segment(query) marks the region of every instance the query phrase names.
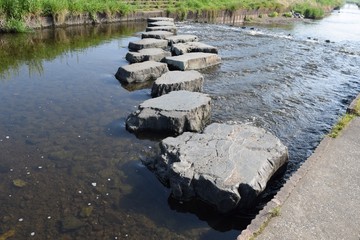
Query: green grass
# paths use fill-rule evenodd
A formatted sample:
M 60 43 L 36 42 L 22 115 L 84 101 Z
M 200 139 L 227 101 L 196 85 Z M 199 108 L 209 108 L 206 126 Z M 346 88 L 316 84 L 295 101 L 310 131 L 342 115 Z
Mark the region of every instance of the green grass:
M 354 110 L 355 110 L 355 114 L 358 116 L 360 116 L 360 100 L 358 100 L 355 105 Z
M 234 11 L 239 9 L 246 10 L 255 10 L 261 13 L 282 13 L 291 10 L 301 13 L 306 17 L 315 19 L 323 17 L 324 13 L 323 9 L 342 5 L 342 0 L 294 0 L 290 2 L 286 0 L 191 0 L 170 0 L 164 5 L 159 2 L 151 2 L 143 0 L 134 0 L 130 3 L 125 0 L 0 0 L 0 17 L 6 20 L 8 28 L 2 28 L 7 31 L 12 31 L 17 28 L 23 31 L 24 29 L 19 22 L 24 22 L 27 18 L 35 16 L 53 16 L 55 20 L 63 20 L 67 14 L 87 14 L 96 17 L 96 13 L 104 13 L 110 17 L 114 14 L 118 14 L 125 15 L 131 12 L 142 10 L 162 9 L 170 13 L 178 13 L 182 18 L 186 18 L 187 13 L 191 11 L 196 12 L 222 10 Z
M 339 119 L 339 120 L 332 129 L 329 135 L 330 137 L 335 138 L 339 135 L 342 130 L 348 125 L 355 116 L 356 115 L 350 114 L 345 114 L 344 116 Z
M 259 236 L 264 230 L 268 225 L 271 219 L 275 217 L 277 217 L 281 215 L 281 206 L 277 206 L 270 211 L 268 216 L 265 221 L 256 232 L 253 233 L 253 236 L 250 237 L 249 240 L 255 240 L 257 236 Z

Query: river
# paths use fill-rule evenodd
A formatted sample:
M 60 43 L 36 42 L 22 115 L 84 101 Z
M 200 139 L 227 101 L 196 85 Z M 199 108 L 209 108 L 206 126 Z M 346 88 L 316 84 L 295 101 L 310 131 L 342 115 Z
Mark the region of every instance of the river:
M 286 27 L 276 26 L 230 26 L 218 24 L 178 23 L 178 34 L 196 34 L 204 42 L 218 47 L 223 62 L 220 66 L 203 71 L 205 78 L 204 92 L 211 95 L 213 107 L 212 122 L 241 122 L 263 127 L 279 137 L 289 149 L 290 159 L 286 172 L 279 178 L 271 182 L 256 209 L 227 216 L 218 215 L 199 202 L 180 203 L 169 197 L 169 192 L 141 162 L 142 157 L 155 154 L 159 142 L 155 139 L 139 139 L 125 130 L 124 123 L 126 117 L 143 101 L 150 98 L 150 88 L 130 89 L 123 86 L 115 79 L 114 74 L 119 66 L 126 64 L 125 58 L 129 41 L 136 40 L 145 27 L 145 23 L 133 23 L 40 30 L 30 34 L 0 35 L 0 236 L 12 236 L 16 239 L 235 239 L 262 206 L 306 159 L 360 91 L 360 34 L 358 24 L 360 20 L 360 10 L 354 5 L 346 5 L 323 20 L 303 23 L 298 22 Z

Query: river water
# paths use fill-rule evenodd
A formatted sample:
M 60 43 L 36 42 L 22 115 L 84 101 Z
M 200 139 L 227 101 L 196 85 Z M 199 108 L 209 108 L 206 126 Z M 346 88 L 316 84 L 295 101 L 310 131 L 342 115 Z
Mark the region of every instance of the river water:
M 0 236 L 14 236 L 10 239 L 234 239 L 244 229 L 261 205 L 253 211 L 221 217 L 199 202 L 179 203 L 169 197 L 169 192 L 142 163 L 141 159 L 156 152 L 158 140 L 139 139 L 125 130 L 124 119 L 143 101 L 150 98 L 150 91 L 147 87 L 138 90 L 125 88 L 113 76 L 119 66 L 126 64 L 125 58 L 129 41 L 133 41 L 145 27 L 145 23 L 92 26 L 40 31 L 24 35 L 0 35 Z M 190 23 L 179 23 L 179 34 L 196 34 L 204 42 L 218 47 L 223 61 L 220 66 L 204 71 L 205 81 L 204 89 L 213 99 L 212 122 L 244 122 L 265 128 L 280 138 L 289 149 L 290 162 L 284 175 L 270 184 L 269 188 L 261 198 L 263 204 L 306 159 L 360 91 L 360 34 L 359 30 L 360 12 L 355 5 L 346 5 L 341 10 L 320 21 L 294 24 L 286 27 L 272 26 L 254 26 L 248 27 Z

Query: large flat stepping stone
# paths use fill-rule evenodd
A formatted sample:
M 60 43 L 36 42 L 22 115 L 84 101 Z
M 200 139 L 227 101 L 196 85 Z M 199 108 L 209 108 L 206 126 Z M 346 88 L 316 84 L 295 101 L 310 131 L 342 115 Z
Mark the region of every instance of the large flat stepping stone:
M 164 57 L 168 57 L 171 56 L 171 53 L 162 49 L 158 48 L 145 48 L 147 49 L 142 49 L 137 52 L 128 52 L 125 58 L 130 63 L 138 63 L 146 61 L 153 61 L 160 62 L 166 58 Z
M 199 42 L 188 42 L 186 43 L 180 43 L 172 45 L 171 50 L 174 56 L 175 55 L 182 55 L 188 53 L 194 52 L 198 52 L 211 53 L 218 54 L 218 50 L 216 47 Z
M 174 22 L 172 21 L 156 21 L 154 22 L 150 22 L 148 23 L 148 27 L 152 27 L 163 26 L 175 26 Z
M 256 197 L 264 190 L 269 180 L 288 160 L 288 154 L 287 147 L 283 145 L 279 139 L 263 129 L 248 125 L 231 125 L 215 123 L 207 126 L 203 133 L 191 133 L 187 132 L 175 138 L 170 136 L 160 143 L 161 155 L 153 161 L 153 166 L 157 175 L 163 183 L 169 183 L 172 192 L 172 196 L 179 200 L 184 201 L 194 198 L 200 199 L 214 206 L 221 212 L 226 213 L 238 207 L 243 208 L 251 206 Z
M 195 35 L 172 35 L 174 36 L 169 36 L 165 38 L 165 39 L 169 41 L 170 45 L 176 44 L 178 43 L 195 42 L 199 41 L 198 37 Z
M 171 32 L 167 31 L 153 31 L 149 32 L 146 32 L 142 33 L 142 39 L 147 38 L 164 39 L 165 39 L 169 37 L 173 36 L 175 35 Z
M 168 31 L 173 33 L 176 34 L 177 30 L 176 26 L 158 26 L 154 27 L 148 27 L 146 28 L 146 32 L 155 31 Z
M 174 22 L 174 18 L 162 17 L 151 17 L 153 18 L 149 18 L 148 17 L 147 22 L 156 22 L 161 21 Z
M 207 123 L 209 122 L 211 113 L 211 99 L 208 95 L 196 92 L 182 91 L 175 91 L 159 97 L 147 100 L 140 105 L 137 111 L 129 115 L 126 121 L 126 127 L 129 131 L 137 133 L 148 132 L 176 134 L 180 134 L 187 131 L 197 132 L 203 130 Z
M 151 80 L 154 80 L 158 78 L 165 73 L 168 72 L 168 68 L 166 64 L 153 61 L 147 61 L 145 62 L 132 64 L 119 67 L 119 68 L 115 76 L 117 79 L 123 83 L 132 83 L 143 82 Z
M 196 71 L 192 70 L 190 71 L 171 71 L 166 73 L 159 78 L 155 81 L 152 87 L 151 96 L 153 97 L 157 97 L 168 93 L 174 91 L 184 90 L 196 92 L 202 92 L 204 78 L 202 74 Z
M 138 41 L 133 42 L 129 42 L 128 48 L 131 50 L 136 51 L 143 49 L 150 48 L 160 48 L 164 49 L 167 48 L 168 44 L 168 41 L 166 40 L 151 38 L 146 38 Z
M 168 65 L 170 69 L 177 70 L 183 70 L 181 71 L 190 70 L 197 70 L 213 66 L 221 63 L 221 59 L 217 54 L 205 53 L 188 53 L 183 55 L 170 57 L 165 57 L 165 61 Z

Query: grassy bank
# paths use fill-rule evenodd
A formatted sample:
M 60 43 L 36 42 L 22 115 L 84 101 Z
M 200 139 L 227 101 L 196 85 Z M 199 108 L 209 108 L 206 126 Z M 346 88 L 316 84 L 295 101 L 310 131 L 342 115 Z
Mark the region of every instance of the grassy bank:
M 14 31 L 26 31 L 26 20 L 32 17 L 47 16 L 51 16 L 55 19 L 59 19 L 63 18 L 69 14 L 75 15 L 82 14 L 87 14 L 96 18 L 96 13 L 102 13 L 111 18 L 113 14 L 121 15 L 125 15 L 132 12 L 158 9 L 165 10 L 169 13 L 177 13 L 184 17 L 190 11 L 203 11 L 226 10 L 234 11 L 239 9 L 248 10 L 254 10 L 268 12 L 281 13 L 292 10 L 300 13 L 309 18 L 320 18 L 324 16 L 324 10 L 329 9 L 342 4 L 342 0 L 247 0 L 214 0 L 210 1 L 204 0 L 160 0 L 156 1 L 146 0 L 0 0 L 0 18 L 5 20 L 2 24 L 1 29 L 9 32 Z

